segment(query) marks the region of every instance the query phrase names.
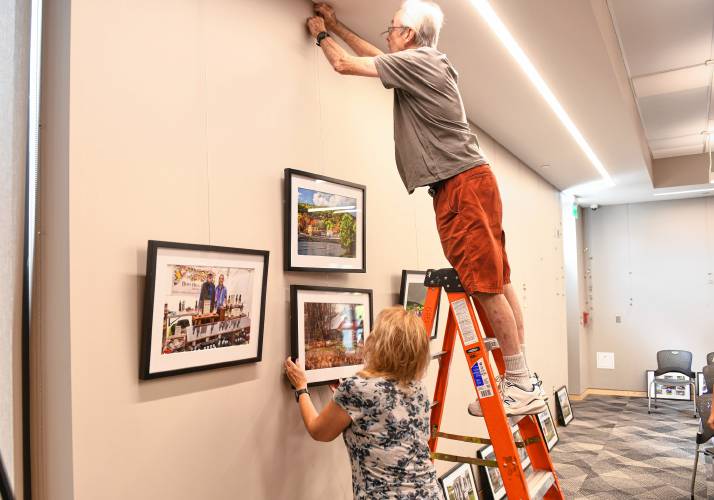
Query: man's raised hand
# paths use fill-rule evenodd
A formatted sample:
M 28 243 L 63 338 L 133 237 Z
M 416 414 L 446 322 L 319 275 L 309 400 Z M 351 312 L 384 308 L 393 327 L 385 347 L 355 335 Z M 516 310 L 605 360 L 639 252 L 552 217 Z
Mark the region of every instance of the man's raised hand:
M 324 19 L 327 29 L 331 31 L 334 29 L 337 24 L 337 19 L 333 7 L 326 3 L 319 2 L 314 5 L 314 11 L 316 14 Z
M 322 31 L 327 31 L 325 26 L 325 22 L 323 18 L 318 16 L 314 16 L 307 19 L 307 26 L 312 36 L 315 37 Z

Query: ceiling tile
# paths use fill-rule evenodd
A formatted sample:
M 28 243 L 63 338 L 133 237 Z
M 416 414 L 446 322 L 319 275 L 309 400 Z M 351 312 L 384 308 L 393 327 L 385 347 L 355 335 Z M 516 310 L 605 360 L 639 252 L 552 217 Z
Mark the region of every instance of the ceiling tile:
M 698 134 L 706 127 L 709 95 L 709 86 L 701 88 L 647 97 L 638 100 L 648 140 L 670 138 L 689 135 Z
M 714 14 L 714 0 L 609 0 L 609 4 L 613 12 L 616 24 L 624 49 L 631 76 L 635 76 L 700 64 L 712 57 L 712 34 Z

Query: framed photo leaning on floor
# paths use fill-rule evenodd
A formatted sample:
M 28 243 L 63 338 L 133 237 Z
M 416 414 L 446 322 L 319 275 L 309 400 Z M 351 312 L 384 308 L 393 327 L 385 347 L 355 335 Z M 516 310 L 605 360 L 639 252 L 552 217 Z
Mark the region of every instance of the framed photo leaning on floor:
M 539 427 L 547 445 L 550 451 L 558 441 L 559 437 L 554 423 L 552 417 L 549 406 L 546 406 L 546 409 L 536 415 Z
M 567 426 L 574 418 L 572 407 L 569 400 L 569 397 L 566 386 L 563 386 L 556 390 L 557 414 L 559 423 L 564 426 Z
M 302 360 L 306 373 L 308 385 L 327 383 L 356 374 L 364 366 L 364 343 L 371 330 L 373 322 L 372 290 L 315 286 L 291 285 L 290 289 L 291 303 L 291 358 Z
M 285 271 L 344 272 L 366 272 L 366 186 L 307 172 L 288 168 L 284 172 L 284 267 Z
M 494 500 L 500 500 L 506 496 L 506 490 L 498 467 L 477 466 L 481 474 L 481 483 L 484 488 L 489 490 L 490 496 Z M 484 460 L 497 460 L 496 457 L 493 446 L 489 444 L 484 446 L 477 451 L 477 458 Z
M 426 276 L 426 271 L 407 270 L 403 270 L 402 275 L 400 291 L 400 304 L 404 306 L 407 311 L 413 311 L 421 318 L 422 316 L 428 288 L 424 284 L 424 280 Z M 436 339 L 437 335 L 440 302 L 441 296 L 437 304 L 437 308 L 432 330 L 429 334 L 431 340 Z
M 262 346 L 269 251 L 158 241 L 148 241 L 143 324 L 143 335 L 140 365 L 140 378 L 147 379 L 260 361 L 262 356 Z
M 462 463 L 454 467 L 439 478 L 444 494 L 445 500 L 477 500 L 480 498 L 478 494 L 476 485 L 470 464 Z

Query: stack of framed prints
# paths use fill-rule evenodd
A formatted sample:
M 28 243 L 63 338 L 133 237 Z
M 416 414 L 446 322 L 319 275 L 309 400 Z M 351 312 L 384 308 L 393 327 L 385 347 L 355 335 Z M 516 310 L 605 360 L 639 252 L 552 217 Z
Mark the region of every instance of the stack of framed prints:
M 654 384 L 650 385 L 654 377 L 654 370 L 646 370 L 646 381 L 650 398 L 655 398 L 655 391 L 657 399 L 682 400 L 691 400 L 692 396 L 689 381 L 686 375 L 675 372 L 667 372 L 661 376 L 676 381 L 681 381 L 681 385 L 671 386 L 665 386 Z
M 291 358 L 302 360 L 306 373 L 308 385 L 328 383 L 338 379 L 351 376 L 364 367 L 364 344 L 373 324 L 372 290 L 314 286 L 290 285 L 291 303 Z
M 472 470 L 468 464 L 463 463 L 454 467 L 445 474 L 439 480 L 443 489 L 445 500 L 478 500 L 479 498 Z
M 557 414 L 560 425 L 567 426 L 572 421 L 574 417 L 566 386 L 563 386 L 556 391 Z
M 148 241 L 142 344 L 140 366 L 140 378 L 147 379 L 252 362 L 261 361 L 269 251 L 156 241 Z
M 284 189 L 285 193 L 284 230 L 284 270 L 289 271 L 305 271 L 366 272 L 366 198 L 366 186 L 294 169 L 285 169 Z
M 559 438 L 549 407 L 546 405 L 546 409 L 536 415 L 539 427 L 547 445 L 549 450 L 551 450 L 559 440 Z
M 407 270 L 403 270 L 402 275 L 400 293 L 400 303 L 404 306 L 407 311 L 414 311 L 420 318 L 422 315 L 426 298 L 427 288 L 424 284 L 424 280 L 426 276 L 426 271 Z M 437 336 L 440 300 L 439 301 L 434 321 L 430 335 L 430 339 L 435 339 Z

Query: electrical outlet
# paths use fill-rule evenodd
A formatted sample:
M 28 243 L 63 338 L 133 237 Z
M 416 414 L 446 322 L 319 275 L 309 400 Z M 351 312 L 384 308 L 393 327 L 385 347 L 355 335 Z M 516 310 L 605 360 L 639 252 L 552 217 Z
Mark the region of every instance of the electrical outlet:
M 615 369 L 615 357 L 613 352 L 597 352 L 597 369 Z

